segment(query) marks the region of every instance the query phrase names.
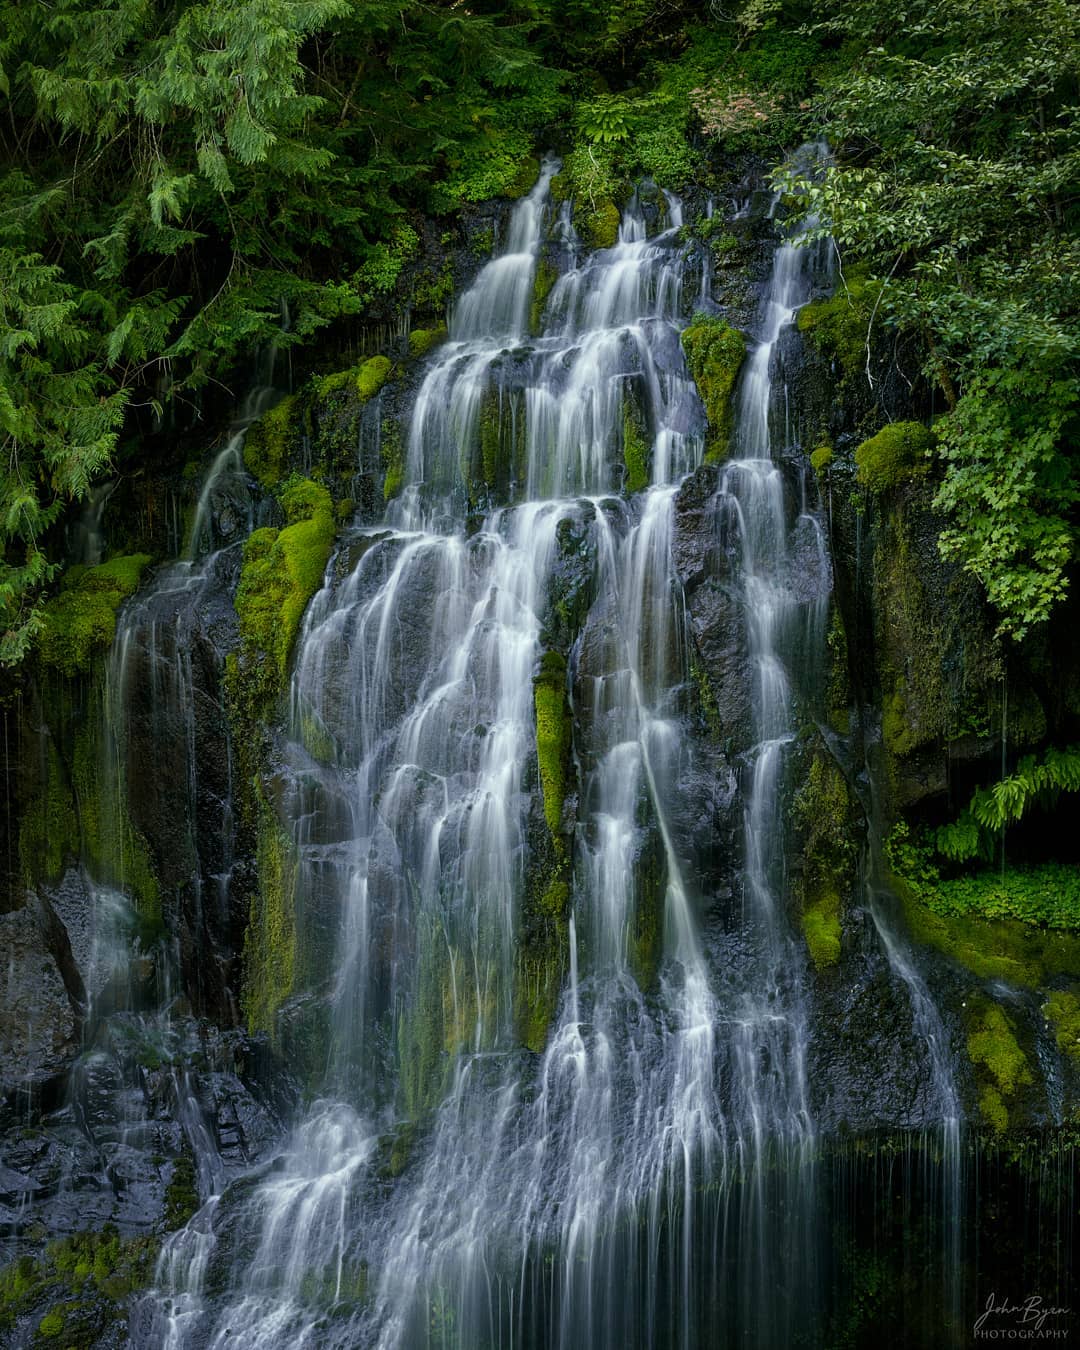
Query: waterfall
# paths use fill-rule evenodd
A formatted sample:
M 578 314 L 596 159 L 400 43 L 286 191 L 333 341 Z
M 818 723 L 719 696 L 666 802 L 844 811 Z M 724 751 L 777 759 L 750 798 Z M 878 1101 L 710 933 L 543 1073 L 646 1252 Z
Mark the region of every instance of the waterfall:
M 583 1347 L 786 1345 L 822 1326 L 828 1273 L 816 1261 L 826 1223 L 807 1064 L 813 998 L 804 945 L 791 928 L 787 821 L 791 750 L 815 696 L 831 582 L 825 538 L 792 456 L 777 382 L 782 343 L 821 260 L 793 239 L 778 246 L 736 402 L 735 455 L 711 478 L 717 551 L 729 560 L 749 657 L 752 730 L 737 754 L 744 812 L 737 893 L 723 921 L 699 874 L 699 843 L 685 805 L 705 766 L 684 724 L 695 700 L 690 627 L 674 557 L 679 488 L 702 464 L 705 418 L 678 339 L 695 298 L 684 294 L 680 201 L 668 195 L 659 221 L 631 198 L 613 247 L 587 253 L 548 191 L 558 164 L 550 160 L 512 215 L 505 247 L 455 305 L 448 341 L 426 363 L 411 413 L 404 488 L 378 525 L 352 527 L 302 623 L 278 781 L 296 874 L 294 897 L 304 962 L 325 974 L 310 1101 L 274 1165 L 232 1185 L 218 1172 L 196 1218 L 166 1244 L 144 1315 L 146 1342 L 174 1347 Z M 536 279 L 556 259 L 559 273 L 540 307 Z M 219 473 L 235 471 L 226 445 Z

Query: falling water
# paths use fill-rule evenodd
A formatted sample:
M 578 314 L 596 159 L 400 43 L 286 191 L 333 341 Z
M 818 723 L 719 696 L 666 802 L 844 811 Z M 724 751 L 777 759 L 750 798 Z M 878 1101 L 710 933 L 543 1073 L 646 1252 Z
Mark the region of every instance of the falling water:
M 427 364 L 410 420 L 405 488 L 380 524 L 349 531 L 303 623 L 293 675 L 280 812 L 297 866 L 293 895 L 303 962 L 326 973 L 311 1103 L 272 1169 L 210 1195 L 192 1223 L 167 1243 L 147 1310 L 147 1343 L 205 1347 L 563 1347 L 785 1345 L 820 1320 L 825 1273 L 815 1266 L 821 1206 L 807 1069 L 811 990 L 803 946 L 790 929 L 784 809 L 790 751 L 816 676 L 831 583 L 822 531 L 787 462 L 775 386 L 782 337 L 809 294 L 816 254 L 789 241 L 778 249 L 738 399 L 734 457 L 714 480 L 718 547 L 732 559 L 751 664 L 752 742 L 742 756 L 744 817 L 741 907 L 718 932 L 706 928 L 695 842 L 681 806 L 701 752 L 683 731 L 692 691 L 689 630 L 672 554 L 679 485 L 702 461 L 704 416 L 678 341 L 686 320 L 679 201 L 668 197 L 662 229 L 650 231 L 641 201 L 630 201 L 614 247 L 584 254 L 566 210 L 552 219 L 550 162 L 512 217 L 506 245 L 455 306 L 450 339 Z M 559 799 L 537 745 L 551 697 L 574 729 Z M 565 634 L 566 568 L 579 578 L 583 624 Z M 533 300 L 538 267 L 555 257 L 561 270 L 540 314 Z M 638 438 L 648 487 L 621 494 Z M 522 1036 L 522 1018 L 551 989 L 539 1033 Z

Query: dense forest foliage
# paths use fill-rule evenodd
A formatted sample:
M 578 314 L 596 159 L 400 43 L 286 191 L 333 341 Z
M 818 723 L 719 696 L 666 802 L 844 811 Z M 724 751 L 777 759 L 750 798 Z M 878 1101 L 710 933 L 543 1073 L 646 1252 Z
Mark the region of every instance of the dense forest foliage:
M 137 463 L 140 434 L 176 400 L 197 401 L 207 381 L 230 383 L 239 361 L 259 344 L 301 345 L 332 324 L 368 313 L 393 292 L 418 245 L 420 221 L 526 187 L 544 148 L 563 154 L 566 190 L 597 203 L 633 175 L 649 174 L 671 188 L 707 179 L 710 155 L 752 150 L 774 162 L 791 207 L 836 242 L 844 302 L 872 327 L 907 329 L 922 355 L 922 375 L 940 392 L 932 436 L 916 450 L 939 481 L 937 503 L 950 522 L 941 545 L 984 583 L 1005 632 L 1019 639 L 1065 595 L 1076 553 L 1080 245 L 1076 233 L 1080 176 L 1080 11 L 1066 0 L 719 0 L 706 7 L 677 0 L 483 0 L 467 9 L 455 0 L 57 0 L 0 4 L 0 431 L 5 449 L 0 477 L 0 661 L 15 665 L 34 645 L 42 600 L 61 563 L 56 525 L 102 474 Z M 835 155 L 825 178 L 811 182 L 783 169 L 784 154 L 801 140 L 825 138 Z

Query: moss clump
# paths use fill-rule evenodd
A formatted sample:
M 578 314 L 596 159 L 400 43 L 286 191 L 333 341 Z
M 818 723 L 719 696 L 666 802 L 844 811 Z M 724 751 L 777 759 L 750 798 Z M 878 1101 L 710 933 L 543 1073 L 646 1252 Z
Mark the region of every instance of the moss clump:
M 682 343 L 690 372 L 694 379 L 703 402 L 709 426 L 705 457 L 707 462 L 718 462 L 726 456 L 730 442 L 733 423 L 732 394 L 746 354 L 743 336 L 723 320 L 713 316 L 698 314 L 682 334 Z
M 381 427 L 380 456 L 384 471 L 383 488 L 383 501 L 389 501 L 399 493 L 404 483 L 406 467 L 406 454 L 400 425 L 396 421 L 384 420 Z
M 571 714 L 566 692 L 566 659 L 556 651 L 548 651 L 542 658 L 540 673 L 534 678 L 534 700 L 536 719 L 536 746 L 545 820 L 559 850 L 565 848 L 561 831 L 562 814 L 570 776 Z
M 56 1338 L 62 1335 L 64 1330 L 64 1314 L 58 1309 L 54 1309 L 45 1315 L 39 1323 L 37 1331 L 39 1336 L 46 1339 Z
M 243 454 L 245 466 L 264 488 L 271 489 L 279 483 L 286 471 L 290 453 L 299 440 L 299 430 L 295 417 L 297 400 L 295 395 L 284 399 L 249 427 L 245 435 Z
M 48 601 L 43 608 L 43 625 L 39 637 L 39 651 L 42 662 L 69 677 L 88 672 L 94 654 L 110 646 L 115 635 L 117 611 L 122 601 L 137 591 L 143 572 L 152 559 L 146 554 L 135 554 L 116 558 L 97 566 L 72 568 L 62 581 L 60 593 Z
M 379 392 L 390 376 L 392 369 L 392 362 L 386 356 L 377 355 L 364 362 L 356 374 L 356 386 L 360 399 L 366 402 Z
M 613 201 L 607 199 L 598 202 L 594 208 L 585 213 L 580 223 L 581 234 L 588 246 L 597 249 L 613 248 L 617 241 L 621 218 L 619 210 Z
M 441 324 L 434 328 L 428 329 L 415 329 L 410 332 L 408 341 L 409 345 L 409 354 L 411 358 L 418 359 L 425 356 L 438 345 L 447 339 L 447 330 L 445 325 Z
M 876 435 L 860 444 L 854 453 L 858 483 L 871 491 L 879 493 L 886 492 L 915 477 L 924 474 L 929 466 L 927 455 L 934 443 L 933 435 L 918 422 L 896 422 L 883 427 Z
M 256 860 L 258 883 L 252 897 L 244 948 L 244 979 L 242 1002 L 250 1032 L 265 1031 L 276 1040 L 278 1010 L 294 990 L 297 953 L 297 937 L 294 904 L 296 873 L 296 860 L 292 842 L 281 829 L 270 805 L 260 795 L 257 802 L 257 827 Z
M 828 893 L 807 906 L 802 913 L 802 927 L 810 953 L 816 967 L 820 970 L 837 963 L 841 953 L 840 897 L 834 893 Z
M 536 336 L 541 332 L 543 313 L 550 293 L 558 279 L 559 273 L 553 263 L 545 257 L 541 257 L 537 263 L 530 306 L 530 331 Z
M 793 814 L 802 839 L 803 866 L 796 884 L 796 894 L 801 902 L 801 923 L 815 967 L 822 969 L 837 962 L 840 956 L 842 895 L 851 889 L 854 878 L 855 846 L 852 837 L 852 809 L 847 783 L 839 767 L 823 746 L 819 745 L 814 752 L 806 779 L 793 800 Z
M 352 384 L 355 378 L 355 370 L 344 370 L 314 379 L 313 386 L 316 397 L 321 401 L 346 392 Z
M 624 410 L 623 427 L 623 451 L 625 467 L 625 488 L 628 494 L 633 494 L 642 491 L 649 486 L 649 460 L 650 446 L 642 430 L 630 404 L 628 399 Z
M 836 455 L 833 448 L 830 444 L 822 444 L 810 453 L 810 462 L 813 469 L 820 478 L 828 471 Z
M 286 484 L 279 497 L 288 523 L 284 529 L 264 528 L 254 531 L 245 544 L 243 566 L 235 603 L 241 638 L 240 655 L 231 672 L 234 694 L 240 695 L 247 711 L 254 712 L 284 688 L 289 658 L 306 606 L 321 584 L 335 535 L 333 505 L 327 488 L 311 480 L 297 479 Z
M 1017 1040 L 1014 1026 L 998 1004 L 979 1001 L 971 1018 L 967 1044 L 968 1054 L 977 1071 L 980 1109 L 996 1133 L 1005 1132 L 1009 1122 L 1007 1099 L 1015 1096 L 1019 1088 L 1030 1085 L 1033 1081 L 1026 1057 Z
M 1055 991 L 1049 995 L 1042 1009 L 1045 1017 L 1053 1026 L 1058 1049 L 1080 1067 L 1080 986 L 1067 990 Z
M 797 328 L 823 355 L 838 362 L 844 375 L 851 375 L 861 367 L 865 360 L 866 335 L 880 283 L 868 280 L 866 268 L 853 268 L 847 272 L 846 284 L 830 298 L 812 302 L 802 307 L 797 314 Z

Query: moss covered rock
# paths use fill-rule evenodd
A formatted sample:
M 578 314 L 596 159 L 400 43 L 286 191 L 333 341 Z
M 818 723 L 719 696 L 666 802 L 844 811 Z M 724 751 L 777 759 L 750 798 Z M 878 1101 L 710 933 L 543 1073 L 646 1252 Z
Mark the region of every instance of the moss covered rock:
M 848 269 L 845 282 L 832 297 L 812 302 L 802 307 L 797 314 L 797 328 L 822 355 L 838 363 L 844 376 L 853 374 L 864 365 L 867 333 L 881 282 L 869 280 L 865 268 Z
M 69 677 L 88 672 L 94 654 L 110 646 L 115 635 L 117 611 L 122 601 L 135 592 L 151 559 L 148 554 L 135 554 L 116 558 L 94 567 L 72 567 L 62 580 L 60 593 L 47 602 L 43 610 L 43 625 L 39 638 L 39 651 L 42 662 Z
M 257 884 L 252 896 L 244 949 L 244 975 L 242 1003 L 251 1033 L 265 1031 L 276 1041 L 278 1032 L 277 1014 L 282 1005 L 293 993 L 296 985 L 297 955 L 297 932 L 295 908 L 296 859 L 291 840 L 281 828 L 269 803 L 260 793 L 257 799 L 257 841 L 256 848 Z
M 297 397 L 292 396 L 282 400 L 248 428 L 245 434 L 243 453 L 245 466 L 264 488 L 274 488 L 286 473 L 290 453 L 299 440 L 300 431 L 297 421 Z
M 996 1133 L 1002 1133 L 1008 1128 L 1010 1107 L 1022 1088 L 1030 1086 L 1033 1080 L 1026 1056 L 1017 1039 L 1014 1025 L 999 1005 L 976 999 L 970 1018 L 967 1042 L 968 1054 L 975 1068 L 979 1091 L 979 1105 L 984 1118 Z
M 612 248 L 616 244 L 622 215 L 615 203 L 609 199 L 599 201 L 592 209 L 584 212 L 580 220 L 580 229 L 583 239 L 589 247 L 597 249 Z
M 918 475 L 925 474 L 929 467 L 929 453 L 934 443 L 934 437 L 922 424 L 914 422 L 896 422 L 888 425 L 856 448 L 855 457 L 857 481 L 864 487 L 876 493 L 887 492 Z
M 262 528 L 253 532 L 245 546 L 241 577 L 235 601 L 241 640 L 240 653 L 230 669 L 230 680 L 250 711 L 275 696 L 285 685 L 290 654 L 308 603 L 321 584 L 335 534 L 334 510 L 329 491 L 322 484 L 300 478 L 287 484 L 279 497 L 288 523 L 284 529 Z
M 366 402 L 377 394 L 390 377 L 393 367 L 389 358 L 383 355 L 377 355 L 370 358 L 361 365 L 356 376 L 356 387 L 360 400 Z
M 445 323 L 430 329 L 415 329 L 410 332 L 408 340 L 410 357 L 416 359 L 422 358 L 447 338 L 447 331 Z
M 847 783 L 841 770 L 824 746 L 819 744 L 813 751 L 805 781 L 795 796 L 793 809 L 802 844 L 802 866 L 796 884 L 802 927 L 815 967 L 822 969 L 836 963 L 840 958 L 842 902 L 853 886 L 856 853 L 854 811 Z
M 682 333 L 682 343 L 690 372 L 694 379 L 703 402 L 709 426 L 706 444 L 706 461 L 717 462 L 727 456 L 733 425 L 732 397 L 738 375 L 746 355 L 745 343 L 741 334 L 720 318 L 698 314 Z
M 1070 989 L 1054 991 L 1048 997 L 1043 1007 L 1043 1014 L 1052 1025 L 1059 1050 L 1080 1068 L 1080 986 L 1074 986 Z
M 536 745 L 545 819 L 554 839 L 562 843 L 561 822 L 570 776 L 571 714 L 566 691 L 566 659 L 556 651 L 549 651 L 543 656 L 540 672 L 534 680 L 534 698 L 536 721 Z

